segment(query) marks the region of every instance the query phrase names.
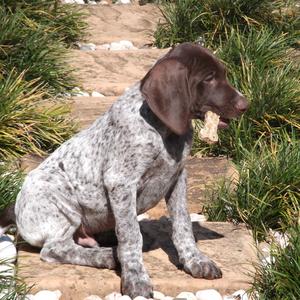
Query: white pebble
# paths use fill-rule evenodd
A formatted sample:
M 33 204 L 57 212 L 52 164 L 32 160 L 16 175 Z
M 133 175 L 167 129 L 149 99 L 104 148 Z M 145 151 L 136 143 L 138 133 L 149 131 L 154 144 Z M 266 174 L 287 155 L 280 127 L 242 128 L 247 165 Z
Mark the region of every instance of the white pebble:
M 91 295 L 83 299 L 86 300 L 101 300 L 103 299 L 96 295 Z
M 0 299 L 7 299 L 7 295 L 11 292 L 7 289 L 1 289 L 0 295 Z
M 35 296 L 31 294 L 27 294 L 25 297 L 25 300 L 35 300 Z
M 34 299 L 35 300 L 59 300 L 62 294 L 59 290 L 52 291 L 46 290 L 42 290 L 35 294 Z
M 109 44 L 105 43 L 107 44 L 102 44 L 96 47 L 99 49 L 104 50 L 109 50 L 110 48 L 110 44 Z M 101 1 L 100 3 L 101 5 L 103 1 Z
M 103 299 L 108 300 L 115 300 L 119 299 L 122 295 L 120 293 L 116 292 L 113 292 L 111 293 L 104 297 L 106 298 Z
M 170 296 L 165 296 L 163 300 L 173 300 L 174 298 Z
M 289 243 L 289 236 L 287 234 L 281 233 L 281 232 L 270 229 L 269 233 L 270 235 L 277 244 L 283 249 L 287 247 Z
M 116 4 L 130 4 L 131 2 L 131 0 L 120 0 L 116 1 Z
M 136 48 L 131 41 L 126 40 L 122 40 L 118 43 L 121 45 L 126 49 L 136 49 Z
M 147 219 L 149 219 L 149 215 L 146 213 L 142 213 L 144 214 L 141 214 L 137 216 L 137 220 L 139 221 Z M 154 299 L 161 299 L 159 298 L 155 298 L 154 296 Z M 156 292 L 155 290 L 154 292 Z
M 182 292 L 175 297 L 177 298 L 184 298 L 188 300 L 197 300 L 196 296 L 192 293 L 190 292 Z
M 133 299 L 134 300 L 148 300 L 148 299 L 142 296 L 138 296 Z
M 89 1 L 88 4 L 93 5 L 97 5 L 97 2 L 95 1 Z
M 213 289 L 208 289 L 206 290 L 201 290 L 196 292 L 196 294 L 197 300 L 223 300 L 222 297 L 219 292 Z
M 192 213 L 190 214 L 191 222 L 205 222 L 207 220 L 205 216 L 200 214 L 194 213 Z
M 0 264 L 0 276 L 7 277 L 13 277 L 15 273 L 14 264 Z
M 235 292 L 231 295 L 234 297 L 240 300 L 247 300 L 249 299 L 247 294 L 245 290 L 239 290 Z
M 113 42 L 110 44 L 110 48 L 109 49 L 113 51 L 122 50 L 127 50 L 136 49 L 132 43 L 132 42 L 126 40 L 122 40 L 118 42 Z
M 162 293 L 158 291 L 153 291 L 153 299 L 161 300 L 165 298 L 165 295 Z
M 275 263 L 275 257 L 273 256 L 266 256 L 268 257 L 264 257 L 263 256 L 262 261 L 263 266 L 268 266 L 274 263 Z
M 79 4 L 85 4 L 84 0 L 74 0 L 74 3 Z
M 86 43 L 88 44 L 77 44 L 79 45 L 79 49 L 83 51 L 95 51 L 97 48 L 95 44 L 91 43 Z
M 88 97 L 90 96 L 89 93 L 82 91 L 81 91 L 79 87 L 75 87 L 73 90 L 73 92 L 74 96 L 79 97 Z
M 118 300 L 131 300 L 131 299 L 128 295 L 124 295 L 120 297 L 119 296 Z
M 16 259 L 17 253 L 17 251 L 15 245 L 14 246 L 13 242 L 8 236 L 4 235 L 5 236 L 0 237 L 0 261 L 4 261 L 6 263 L 14 263 Z
M 106 97 L 104 95 L 96 91 L 93 91 L 91 94 L 92 97 Z

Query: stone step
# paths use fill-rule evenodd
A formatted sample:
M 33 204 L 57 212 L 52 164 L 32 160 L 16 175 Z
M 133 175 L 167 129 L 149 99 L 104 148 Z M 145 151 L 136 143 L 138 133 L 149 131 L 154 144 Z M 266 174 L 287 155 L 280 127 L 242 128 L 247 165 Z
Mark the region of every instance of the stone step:
M 86 128 L 90 125 L 100 116 L 107 111 L 117 98 L 115 95 L 111 97 L 72 97 L 71 108 L 71 115 L 75 122 L 78 123 L 80 129 Z
M 83 89 L 87 91 L 97 91 L 107 96 L 121 95 L 125 89 L 143 78 L 157 59 L 164 55 L 169 49 L 139 49 L 135 50 L 121 50 L 117 51 L 101 50 L 92 51 L 72 50 L 72 54 L 68 61 L 75 70 L 75 74 Z
M 175 297 L 179 292 L 186 291 L 195 292 L 199 290 L 211 288 L 216 289 L 222 294 L 229 294 L 239 289 L 248 289 L 250 279 L 247 274 L 253 270 L 251 263 L 256 261 L 256 257 L 251 234 L 244 225 L 234 225 L 230 223 L 220 223 L 206 222 L 201 224 L 193 223 L 194 234 L 200 249 L 221 267 L 223 274 L 223 278 L 215 280 L 196 279 L 178 268 L 178 258 L 170 238 L 171 228 L 168 218 L 164 217 L 158 220 L 145 220 L 140 222 L 144 240 L 144 249 L 143 254 L 144 262 L 153 283 L 154 289 Z M 61 300 L 81 300 L 92 294 L 102 297 L 114 291 L 120 291 L 120 272 L 81 266 L 52 264 L 41 261 L 37 250 L 27 245 L 22 244 L 18 259 L 19 273 L 25 280 L 28 285 L 33 285 L 32 293 L 43 289 L 52 290 L 59 289 L 63 294 Z
M 141 6 L 136 3 L 128 5 L 88 6 L 84 10 L 87 14 L 87 22 L 89 26 L 88 34 L 85 39 L 97 45 L 123 40 L 130 40 L 136 47 L 140 48 L 148 44 L 152 44 L 154 41 L 153 34 L 158 24 L 163 18 L 158 6 L 153 4 L 149 4 Z

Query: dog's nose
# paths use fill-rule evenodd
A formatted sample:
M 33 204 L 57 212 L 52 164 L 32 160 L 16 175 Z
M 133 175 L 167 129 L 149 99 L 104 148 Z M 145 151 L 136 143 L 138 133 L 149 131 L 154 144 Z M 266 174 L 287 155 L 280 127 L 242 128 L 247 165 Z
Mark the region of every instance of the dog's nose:
M 235 107 L 238 111 L 242 113 L 246 112 L 249 106 L 249 104 L 247 100 L 243 97 L 239 97 L 239 98 L 236 103 L 235 106 Z

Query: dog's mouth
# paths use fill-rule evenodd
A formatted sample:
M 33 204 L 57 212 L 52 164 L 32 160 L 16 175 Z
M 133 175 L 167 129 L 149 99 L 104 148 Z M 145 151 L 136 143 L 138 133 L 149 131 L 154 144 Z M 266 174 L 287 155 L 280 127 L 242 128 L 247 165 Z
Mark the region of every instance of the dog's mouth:
M 218 125 L 218 129 L 224 129 L 228 128 L 230 121 L 230 119 L 228 118 L 220 117 Z M 205 115 L 206 112 L 197 112 L 195 115 L 196 118 L 201 120 L 204 121 Z
M 218 129 L 224 129 L 228 128 L 230 121 L 230 119 L 225 119 L 227 118 L 220 117 L 218 127 Z

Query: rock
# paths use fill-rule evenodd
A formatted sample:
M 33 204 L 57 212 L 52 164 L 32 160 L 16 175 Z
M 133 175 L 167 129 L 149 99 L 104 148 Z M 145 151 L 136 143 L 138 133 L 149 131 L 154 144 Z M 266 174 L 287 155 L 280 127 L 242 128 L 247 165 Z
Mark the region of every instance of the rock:
M 97 5 L 97 2 L 95 1 L 89 1 L 88 4 L 93 5 Z
M 261 261 L 264 266 L 267 266 L 272 264 L 275 263 L 275 257 L 270 255 L 271 256 L 263 257 Z
M 241 300 L 248 300 L 249 298 L 245 290 L 239 290 L 235 292 L 231 295 L 234 297 L 236 298 L 234 299 Z
M 82 44 L 78 43 L 79 49 L 82 51 L 94 51 L 98 48 L 97 47 L 96 45 L 92 43 Z
M 14 264 L 0 264 L 0 276 L 7 277 L 13 277 L 15 273 L 15 269 Z
M 175 297 L 177 298 L 183 298 L 187 300 L 197 300 L 196 296 L 192 293 L 190 292 L 182 292 Z
M 196 299 L 199 300 L 223 300 L 221 294 L 217 291 L 213 289 L 208 289 L 206 290 L 201 290 L 196 292 Z
M 34 300 L 59 300 L 62 294 L 59 290 L 51 291 L 47 290 L 43 290 L 41 291 L 40 291 L 34 295 Z
M 79 87 L 75 87 L 73 90 L 73 92 L 74 96 L 79 97 L 89 97 L 89 93 L 82 91 L 81 90 Z
M 133 299 L 134 300 L 148 300 L 148 299 L 142 296 L 138 296 Z
M 107 1 L 103 0 L 98 4 L 103 5 L 109 5 L 109 3 Z
M 124 295 L 120 297 L 119 296 L 118 300 L 132 300 L 128 295 Z
M 269 234 L 272 240 L 273 241 L 279 246 L 283 249 L 287 247 L 289 243 L 289 235 L 282 233 L 281 232 L 270 229 L 269 232 Z
M 175 298 L 170 296 L 165 296 L 163 300 L 173 300 Z
M 117 0 L 116 3 L 117 4 L 131 4 L 131 0 Z
M 93 91 L 91 94 L 92 97 L 106 97 L 104 95 L 96 91 Z
M 149 215 L 146 213 L 142 213 L 144 214 L 141 214 L 137 216 L 137 220 L 140 221 L 144 220 L 149 219 Z M 157 299 L 159 298 L 154 298 Z
M 104 44 L 97 46 L 98 49 L 105 50 L 109 50 L 110 48 L 110 44 L 104 43 L 106 44 Z M 102 3 L 101 1 L 100 3 Z
M 129 50 L 136 49 L 138 48 L 134 47 L 133 43 L 129 41 L 125 40 L 122 40 L 118 42 L 113 42 L 110 44 L 110 48 L 108 48 L 112 51 L 125 50 Z
M 1 289 L 0 294 L 0 299 L 7 299 L 7 295 L 11 292 L 7 289 Z
M 25 296 L 25 300 L 35 300 L 35 296 L 31 294 L 29 294 Z
M 77 4 L 85 4 L 84 0 L 74 0 L 73 2 Z
M 116 300 L 120 298 L 121 297 L 123 296 L 119 293 L 117 292 L 113 292 L 111 293 L 104 297 L 106 298 L 103 299 L 108 300 Z
M 200 214 L 194 213 L 192 213 L 190 214 L 191 222 L 205 222 L 207 220 L 205 216 Z
M 153 291 L 153 299 L 162 300 L 165 298 L 165 295 L 162 293 L 158 291 Z
M 126 49 L 136 49 L 131 41 L 126 40 L 122 40 L 118 43 L 121 45 Z
M 16 259 L 17 255 L 17 251 L 15 246 L 13 242 L 8 236 L 4 235 L 5 236 L 0 237 L 0 261 L 2 261 L 6 263 L 14 263 Z
M 103 299 L 96 295 L 91 295 L 83 299 L 86 300 L 101 300 Z

